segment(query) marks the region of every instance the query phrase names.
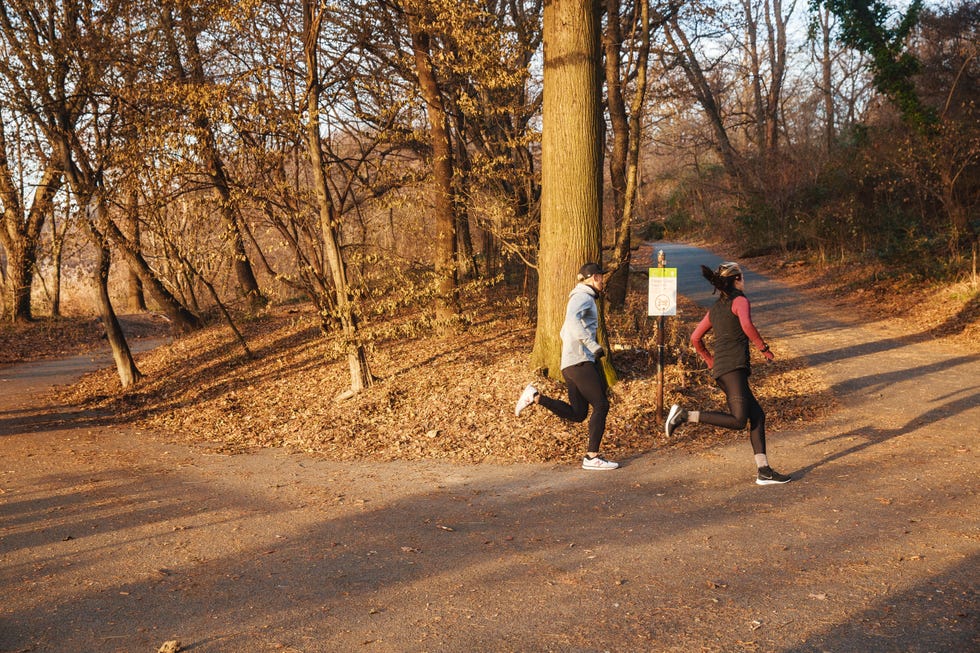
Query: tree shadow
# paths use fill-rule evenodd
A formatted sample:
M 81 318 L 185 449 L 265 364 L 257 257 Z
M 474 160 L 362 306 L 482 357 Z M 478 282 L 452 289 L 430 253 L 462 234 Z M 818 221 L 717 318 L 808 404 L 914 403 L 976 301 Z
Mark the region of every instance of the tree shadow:
M 939 651 L 980 651 L 980 604 L 977 593 L 978 570 L 980 566 L 980 556 L 972 555 L 943 573 L 934 576 L 903 592 L 889 595 L 854 616 L 847 622 L 811 636 L 805 642 L 781 649 L 782 653 L 822 653 L 826 651 L 864 651 L 904 653 L 931 653 Z
M 849 431 L 809 442 L 806 446 L 813 447 L 840 441 L 859 439 L 858 443 L 836 452 L 795 471 L 794 476 L 803 477 L 815 469 L 872 447 L 905 435 L 929 425 L 941 424 L 942 420 L 966 411 L 976 409 L 980 402 L 980 393 L 974 388 L 962 391 L 968 395 L 956 399 L 952 399 L 921 414 L 916 416 L 901 426 L 894 428 L 881 428 L 870 426 L 855 428 Z M 942 399 L 948 399 L 952 395 L 947 395 Z
M 841 562 L 831 554 L 826 561 L 785 545 L 798 540 L 777 528 L 766 530 L 766 546 L 759 550 L 758 531 L 798 502 L 806 525 L 810 511 L 825 507 L 826 488 L 795 483 L 765 494 L 753 485 L 692 477 L 685 469 L 636 466 L 636 473 L 618 478 L 534 467 L 491 478 L 473 474 L 474 482 L 450 478 L 467 472 L 457 471 L 359 505 L 356 488 L 332 485 L 334 466 L 325 463 L 303 481 L 310 486 L 285 498 L 270 490 L 229 492 L 219 478 L 208 484 L 195 473 L 140 475 L 116 467 L 99 474 L 95 485 L 87 474 L 39 477 L 36 490 L 0 509 L 0 514 L 16 531 L 4 573 L 28 594 L 8 604 L 0 629 L 0 649 L 39 650 L 70 642 L 76 650 L 148 650 L 166 639 L 180 639 L 186 651 L 258 651 L 272 643 L 284 650 L 331 651 L 371 644 L 371 650 L 602 650 L 614 642 L 628 642 L 631 650 L 662 650 L 675 631 L 692 637 L 692 610 L 701 616 L 695 631 L 711 637 L 728 614 L 762 609 L 769 597 L 794 591 L 796 580 L 779 565 L 833 568 Z M 812 551 L 867 549 L 881 534 L 867 529 L 812 530 Z M 959 627 L 922 623 L 904 632 L 921 628 L 946 641 L 962 641 Z M 51 498 L 50 492 L 77 484 L 90 487 Z M 124 536 L 108 543 L 94 536 L 110 529 Z M 827 640 L 847 643 L 852 634 L 843 628 Z M 908 513 L 881 506 L 891 519 L 906 520 Z M 273 476 L 288 482 L 293 459 Z M 589 606 L 591 620 L 580 619 L 581 606 Z M 722 640 L 735 647 L 736 633 Z M 65 533 L 85 534 L 65 542 Z M 922 598 L 909 594 L 910 607 Z M 80 579 L 107 579 L 87 585 Z

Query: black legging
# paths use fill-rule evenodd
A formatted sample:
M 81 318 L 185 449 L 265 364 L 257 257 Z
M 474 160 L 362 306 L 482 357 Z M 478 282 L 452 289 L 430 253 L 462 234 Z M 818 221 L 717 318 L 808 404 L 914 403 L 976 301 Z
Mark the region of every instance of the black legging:
M 744 429 L 748 421 L 750 428 L 750 438 L 754 454 L 765 454 L 765 414 L 749 387 L 747 370 L 739 369 L 724 374 L 715 381 L 725 394 L 730 413 L 704 411 L 700 412 L 699 422 L 734 430 Z
M 604 433 L 609 404 L 606 394 L 607 386 L 605 377 L 598 363 L 585 362 L 561 370 L 566 382 L 570 403 L 539 395 L 539 404 L 561 418 L 580 423 L 584 421 L 588 413 L 589 404 L 594 408 L 589 423 L 589 440 L 587 452 L 598 452 L 601 441 Z

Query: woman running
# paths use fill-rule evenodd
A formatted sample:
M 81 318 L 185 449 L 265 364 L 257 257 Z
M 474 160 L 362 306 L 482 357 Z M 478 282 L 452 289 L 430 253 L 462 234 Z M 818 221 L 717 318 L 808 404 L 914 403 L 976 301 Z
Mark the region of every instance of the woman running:
M 598 313 L 596 299 L 604 288 L 604 272 L 597 263 L 585 263 L 578 273 L 578 283 L 570 293 L 563 325 L 560 332 L 562 343 L 561 370 L 567 386 L 569 403 L 542 395 L 533 384 L 527 385 L 516 404 L 515 414 L 519 416 L 530 405 L 539 404 L 561 418 L 575 422 L 584 422 L 591 404 L 592 415 L 589 421 L 589 443 L 581 467 L 586 470 L 612 470 L 619 467 L 618 463 L 606 460 L 599 455 L 599 448 L 604 432 L 609 407 L 606 379 L 599 360 L 606 354 L 597 341 Z
M 713 378 L 725 394 L 730 412 L 688 411 L 675 404 L 671 408 L 665 422 L 665 431 L 668 439 L 678 426 L 686 422 L 703 423 L 734 430 L 743 430 L 748 422 L 751 442 L 758 471 L 756 483 L 760 485 L 779 484 L 791 481 L 791 477 L 775 472 L 769 465 L 766 453 L 765 430 L 765 413 L 749 388 L 748 379 L 750 372 L 749 341 L 753 343 L 769 362 L 775 357 L 752 323 L 750 304 L 744 293 L 745 282 L 739 266 L 733 262 L 724 262 L 715 272 L 702 265 L 702 274 L 721 295 L 698 325 L 691 337 L 691 343 L 707 365 Z M 714 329 L 714 354 L 709 352 L 702 341 L 705 334 Z

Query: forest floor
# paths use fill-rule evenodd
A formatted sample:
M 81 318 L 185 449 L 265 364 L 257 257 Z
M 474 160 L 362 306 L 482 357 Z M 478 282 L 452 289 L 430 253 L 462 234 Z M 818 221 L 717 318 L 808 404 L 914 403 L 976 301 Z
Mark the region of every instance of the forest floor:
M 976 468 L 980 417 L 980 309 L 970 286 L 909 289 L 814 271 L 779 259 L 751 259 L 748 291 L 757 323 L 778 356 L 773 364 L 756 363 L 752 382 L 767 413 L 772 465 L 795 478 L 788 486 L 755 487 L 748 442 L 722 430 L 686 427 L 668 442 L 656 414 L 654 331 L 640 291 L 624 316 L 610 316 L 610 339 L 623 382 L 615 386 L 604 453 L 625 465 L 614 473 L 584 472 L 577 465 L 585 441 L 583 425 L 566 425 L 537 408 L 515 419 L 513 404 L 526 381 L 559 395 L 561 387 L 526 370 L 534 335 L 525 300 L 470 296 L 469 328 L 452 339 L 429 336 L 424 318 L 410 313 L 383 323 L 370 358 L 377 383 L 356 399 L 337 403 L 347 372 L 317 328 L 315 314 L 304 305 L 279 306 L 240 326 L 252 355 L 247 356 L 226 325 L 171 341 L 165 321 L 153 316 L 126 316 L 127 330 L 146 378 L 136 387 L 121 393 L 95 321 L 64 320 L 0 330 L 0 413 L 0 562 L 0 651 L 150 651 L 171 639 L 188 651 L 673 651 L 963 651 L 980 645 L 977 594 L 980 525 Z M 666 403 L 718 407 L 720 398 L 683 342 L 703 310 L 684 298 L 680 316 L 669 319 Z M 705 250 L 678 247 L 669 260 L 710 257 Z

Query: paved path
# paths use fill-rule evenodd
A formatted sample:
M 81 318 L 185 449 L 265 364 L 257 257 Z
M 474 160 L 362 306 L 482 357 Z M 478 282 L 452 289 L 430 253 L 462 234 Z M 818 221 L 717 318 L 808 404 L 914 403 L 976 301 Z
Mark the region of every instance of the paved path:
M 834 388 L 849 407 L 848 420 L 855 414 L 868 413 L 863 422 L 875 422 L 876 414 L 894 428 L 919 426 L 934 422 L 934 429 L 942 431 L 968 431 L 980 438 L 980 354 L 963 352 L 935 343 L 929 334 L 904 335 L 883 323 L 862 321 L 848 311 L 847 305 L 834 297 L 828 297 L 817 305 L 802 298 L 789 287 L 746 268 L 746 292 L 752 301 L 754 320 L 763 334 L 775 334 L 803 358 L 801 363 L 815 369 L 833 381 Z M 715 268 L 723 259 L 703 249 L 666 243 L 651 245 L 650 253 L 663 249 L 670 267 L 678 267 L 678 292 L 705 307 L 714 302 L 710 287 L 700 274 L 700 263 Z M 883 424 L 875 424 L 875 429 L 880 430 Z
M 41 406 L 32 396 L 42 384 L 66 381 L 79 372 L 41 364 L 0 369 L 0 651 L 154 651 L 164 640 L 179 639 L 187 651 L 780 651 L 977 651 L 980 502 L 977 496 L 980 361 L 976 355 L 952 351 L 924 337 L 903 337 L 878 324 L 856 324 L 841 306 L 810 303 L 775 283 L 751 274 L 747 278 L 760 329 L 792 345 L 803 363 L 828 376 L 842 396 L 844 406 L 830 419 L 771 436 L 773 461 L 797 478 L 790 485 L 759 488 L 752 483 L 751 453 L 745 440 L 699 454 L 653 451 L 606 475 L 553 465 L 459 466 L 440 463 L 341 464 L 275 451 L 229 457 L 169 443 L 159 436 L 101 426 L 98 416 L 66 406 Z M 681 288 L 699 288 L 697 263 L 717 260 L 702 250 L 669 246 L 668 264 L 679 267 Z

